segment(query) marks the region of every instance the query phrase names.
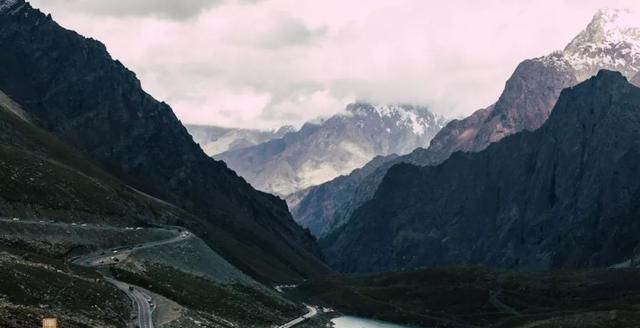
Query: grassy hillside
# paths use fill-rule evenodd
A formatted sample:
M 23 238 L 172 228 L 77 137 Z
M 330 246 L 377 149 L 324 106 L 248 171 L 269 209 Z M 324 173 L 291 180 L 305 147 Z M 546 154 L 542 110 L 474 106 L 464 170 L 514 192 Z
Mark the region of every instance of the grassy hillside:
M 400 323 L 419 325 L 425 327 L 516 327 L 524 328 L 563 327 L 636 327 L 640 325 L 640 270 L 608 270 L 589 272 L 552 272 L 520 273 L 474 268 L 448 268 L 444 269 L 433 269 L 404 273 L 394 273 L 365 276 L 344 276 L 306 282 L 295 289 L 289 290 L 292 296 L 311 303 L 329 306 L 346 313 Z

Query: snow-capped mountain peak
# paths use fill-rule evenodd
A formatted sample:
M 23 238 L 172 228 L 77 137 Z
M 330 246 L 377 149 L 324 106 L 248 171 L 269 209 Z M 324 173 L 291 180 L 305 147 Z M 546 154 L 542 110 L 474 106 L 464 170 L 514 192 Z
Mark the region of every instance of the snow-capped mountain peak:
M 439 129 L 446 123 L 446 119 L 429 111 L 427 107 L 405 104 L 372 104 L 361 102 L 348 105 L 346 109 L 349 114 L 358 117 L 377 118 L 382 120 L 382 125 L 389 124 L 397 127 L 410 128 L 416 136 L 422 136 L 431 128 L 435 128 Z M 390 132 L 393 126 L 385 126 L 385 131 Z
M 592 20 L 589 24 L 566 48 L 567 51 L 576 50 L 588 45 L 596 47 L 605 47 L 612 44 L 625 43 L 634 43 L 637 45 L 640 38 L 640 25 L 639 16 L 634 12 L 629 9 L 600 9 L 594 16 Z
M 595 74 L 600 69 L 605 68 L 620 71 L 628 78 L 632 78 L 638 71 L 640 64 L 640 15 L 628 9 L 600 9 L 594 16 L 589 25 L 567 45 L 563 52 L 564 58 L 576 71 L 576 77 L 581 81 Z
M 384 156 L 392 154 L 406 154 L 420 147 L 427 147 L 433 137 L 446 123 L 446 119 L 429 111 L 426 107 L 410 105 L 388 105 L 359 102 L 348 105 L 345 111 L 315 123 L 306 123 L 300 130 L 288 133 L 281 138 L 253 146 L 219 154 L 215 158 L 224 161 L 256 188 L 284 196 L 348 173 L 364 165 L 376 156 Z

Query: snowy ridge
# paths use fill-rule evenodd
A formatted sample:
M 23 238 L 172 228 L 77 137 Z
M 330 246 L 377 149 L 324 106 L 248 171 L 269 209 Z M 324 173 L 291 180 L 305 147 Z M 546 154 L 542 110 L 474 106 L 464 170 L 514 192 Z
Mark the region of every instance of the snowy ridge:
M 428 108 L 424 107 L 402 104 L 392 104 L 390 105 L 384 104 L 353 103 L 347 107 L 347 112 L 354 116 L 369 117 L 375 115 L 379 118 L 387 118 L 392 119 L 396 127 L 410 128 L 416 136 L 423 136 L 429 128 L 442 128 L 446 123 L 446 119 L 440 116 L 429 112 Z M 364 122 L 359 122 L 358 126 L 364 128 Z M 391 133 L 391 127 L 386 128 L 387 133 Z
M 446 119 L 432 113 L 425 107 L 409 105 L 376 105 L 361 102 L 348 105 L 345 111 L 315 123 L 307 123 L 298 131 L 288 133 L 281 138 L 253 146 L 222 153 L 214 157 L 227 163 L 227 165 L 258 189 L 284 196 L 333 179 L 341 175 L 345 175 L 364 165 L 376 156 L 394 154 L 406 154 L 420 147 L 427 147 L 432 139 L 446 123 Z
M 601 69 L 617 70 L 630 79 L 639 71 L 640 65 L 640 15 L 628 9 L 600 9 L 594 16 L 589 25 L 568 44 L 564 50 L 555 52 L 547 56 L 538 59 L 550 65 L 566 65 L 574 69 L 578 81 L 584 80 L 594 75 Z

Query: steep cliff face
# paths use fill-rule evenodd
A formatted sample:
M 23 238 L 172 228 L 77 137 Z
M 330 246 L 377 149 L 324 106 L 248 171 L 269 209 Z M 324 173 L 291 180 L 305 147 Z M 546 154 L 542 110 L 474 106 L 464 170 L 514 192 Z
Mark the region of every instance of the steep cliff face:
M 337 268 L 347 271 L 377 271 L 410 269 L 419 267 L 460 264 L 478 264 L 511 268 L 538 269 L 592 267 L 604 267 L 621 261 L 634 254 L 640 244 L 640 226 L 637 220 L 640 214 L 640 180 L 634 178 L 640 169 L 640 89 L 633 86 L 618 72 L 601 71 L 597 76 L 573 88 L 563 91 L 548 121 L 536 132 L 524 131 L 500 141 L 477 153 L 455 153 L 441 165 L 420 167 L 408 164 L 399 164 L 389 170 L 373 199 L 356 211 L 348 223 L 323 241 L 328 257 Z
M 203 218 L 203 222 L 183 222 L 188 226 L 201 228 L 203 234 L 207 234 L 207 226 L 221 226 L 265 256 L 248 262 L 233 257 L 231 261 L 244 262 L 241 268 L 264 279 L 277 279 L 298 278 L 327 271 L 317 257 L 319 253 L 313 238 L 292 221 L 285 202 L 271 195 L 256 191 L 223 163 L 209 158 L 192 139 L 167 104 L 159 102 L 143 91 L 137 78 L 119 62 L 112 59 L 102 44 L 61 27 L 48 16 L 34 9 L 22 0 L 3 2 L 0 17 L 0 89 L 22 106 L 35 122 L 74 146 L 105 167 L 108 171 L 132 185 L 154 196 L 176 204 Z M 269 266 L 279 269 L 267 272 Z M 272 266 L 264 263 L 272 260 Z M 220 250 L 224 254 L 231 250 Z
M 544 59 L 527 60 L 520 64 L 507 82 L 504 90 L 497 102 L 493 106 L 477 112 L 470 117 L 452 126 L 445 129 L 435 137 L 429 149 L 438 161 L 442 161 L 455 151 L 478 151 L 507 136 L 523 130 L 535 130 L 543 124 L 549 115 L 562 89 L 576 84 L 578 81 L 571 67 L 560 61 L 551 61 Z
M 441 163 L 456 151 L 479 151 L 502 138 L 524 130 L 532 131 L 540 127 L 548 117 L 561 91 L 591 76 L 601 69 L 618 70 L 630 79 L 637 73 L 640 66 L 640 30 L 638 21 L 631 19 L 631 13 L 625 10 L 599 10 L 594 16 L 592 22 L 562 50 L 545 56 L 526 60 L 521 63 L 507 81 L 502 94 L 495 104 L 477 111 L 465 119 L 451 121 L 435 136 L 427 149 L 417 149 L 410 154 L 399 157 L 390 162 L 382 164 L 367 176 L 355 175 L 348 178 L 327 182 L 331 187 L 314 188 L 309 190 L 306 198 L 300 201 L 306 208 L 292 208 L 298 222 L 312 222 L 320 208 L 327 208 L 329 203 L 334 208 L 344 209 L 340 212 L 322 212 L 322 216 L 317 217 L 318 221 L 331 222 L 344 219 L 344 213 L 352 213 L 367 200 L 371 199 L 387 170 L 396 163 L 412 163 L 418 165 L 432 165 Z M 334 199 L 330 194 L 320 195 L 325 189 L 350 189 L 339 197 Z

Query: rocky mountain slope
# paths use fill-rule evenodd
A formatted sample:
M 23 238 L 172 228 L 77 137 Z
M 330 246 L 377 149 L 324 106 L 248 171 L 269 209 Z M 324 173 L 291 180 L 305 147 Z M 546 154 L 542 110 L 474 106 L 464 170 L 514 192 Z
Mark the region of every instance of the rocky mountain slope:
M 3 282 L 0 287 L 0 327 L 37 326 L 41 317 L 57 317 L 65 327 L 124 327 L 129 321 L 130 303 L 126 296 L 97 276 L 95 272 L 78 272 L 65 263 L 69 258 L 85 252 L 174 238 L 176 231 L 163 228 L 147 228 L 156 225 L 174 225 L 183 221 L 194 220 L 193 216 L 174 206 L 133 189 L 107 173 L 53 135 L 34 125 L 15 103 L 3 95 L 0 100 L 0 232 L 0 274 Z M 213 290 L 242 291 L 225 294 L 224 302 L 218 303 L 215 311 L 199 312 L 181 299 L 181 319 L 209 317 L 212 312 L 223 313 L 226 319 L 247 323 L 246 317 L 251 315 L 255 327 L 268 326 L 267 322 L 275 320 L 284 322 L 298 314 L 283 315 L 276 312 L 283 307 L 278 296 L 240 272 L 199 239 L 190 238 L 167 249 L 158 248 L 158 260 L 149 259 L 150 249 L 135 255 L 135 263 L 130 259 L 121 263 L 151 272 L 148 263 L 162 263 L 173 270 L 172 280 L 184 284 L 191 284 L 194 273 Z M 250 251 L 245 245 L 222 230 L 216 230 L 216 241 L 246 256 Z M 272 303 L 254 304 L 246 300 L 257 295 Z M 261 309 L 269 319 L 259 321 L 255 312 Z M 296 311 L 297 307 L 290 303 L 285 308 Z M 193 327 L 187 324 L 179 327 Z
M 192 139 L 166 103 L 159 102 L 143 91 L 137 78 L 119 62 L 111 58 L 102 44 L 61 27 L 48 16 L 33 8 L 22 0 L 3 0 L 0 9 L 0 82 L 0 89 L 23 108 L 34 122 L 82 152 L 112 174 L 134 187 L 158 198 L 175 204 L 196 215 L 185 219 L 180 223 L 199 233 L 211 246 L 244 271 L 263 280 L 283 280 L 298 279 L 327 272 L 326 266 L 318 258 L 320 253 L 313 238 L 292 220 L 285 202 L 271 195 L 256 191 L 222 163 L 209 158 Z M 225 231 L 224 235 L 243 244 L 241 248 L 228 246 L 234 243 L 221 242 L 220 231 Z
M 287 133 L 296 130 L 290 126 L 284 126 L 276 130 L 268 131 L 234 128 L 229 128 L 206 125 L 187 124 L 185 126 L 194 139 L 209 156 L 213 156 L 224 152 L 238 149 L 245 148 L 266 142 L 270 140 L 283 137 Z
M 477 153 L 457 152 L 441 165 L 420 167 L 409 164 L 398 164 L 389 170 L 373 199 L 357 210 L 349 222 L 323 241 L 327 256 L 337 268 L 347 271 L 395 271 L 427 266 L 474 264 L 523 269 L 605 267 L 632 257 L 639 248 L 640 180 L 634 179 L 640 167 L 640 89 L 632 85 L 618 72 L 601 71 L 598 75 L 577 86 L 563 91 L 548 121 L 535 132 L 524 131 L 500 141 Z
M 129 314 L 132 310 L 129 299 L 92 270 L 81 270 L 69 265 L 70 258 L 99 250 L 118 248 L 135 245 L 172 239 L 179 235 L 176 228 L 152 227 L 162 225 L 174 225 L 197 218 L 172 205 L 144 194 L 124 184 L 46 131 L 34 125 L 18 105 L 0 92 L 0 232 L 0 276 L 3 282 L 0 287 L 0 327 L 38 326 L 42 317 L 57 317 L 64 327 L 125 327 L 131 320 Z M 243 327 L 265 327 L 290 320 L 300 314 L 301 306 L 286 301 L 273 290 L 254 281 L 228 262 L 199 238 L 190 235 L 181 242 L 138 250 L 118 263 L 120 271 L 138 279 L 153 275 L 153 283 L 147 282 L 145 286 L 179 285 L 184 294 L 171 293 L 162 287 L 158 292 L 176 303 L 170 305 L 160 304 L 160 312 L 177 311 L 166 327 L 198 327 L 193 321 L 207 322 L 209 327 L 224 327 L 228 326 L 208 323 L 217 317 L 219 322 L 232 322 Z M 223 230 L 215 230 L 212 234 L 218 244 L 236 250 L 236 258 L 251 257 L 252 249 Z M 159 275 L 159 270 L 171 275 Z
M 406 154 L 418 147 L 425 146 L 446 122 L 443 118 L 429 112 L 427 108 L 408 105 L 375 105 L 364 103 L 355 103 L 348 106 L 345 114 L 338 114 L 319 123 L 307 123 L 299 131 L 287 133 L 284 137 L 251 147 L 223 153 L 214 157 L 225 162 L 259 190 L 285 195 L 325 182 L 362 166 L 377 155 Z
M 562 50 L 543 57 L 525 60 L 519 65 L 506 83 L 502 94 L 495 104 L 477 111 L 465 119 L 451 121 L 435 136 L 427 149 L 417 149 L 410 154 L 385 162 L 371 163 L 368 169 L 369 175 L 355 174 L 343 179 L 338 179 L 308 190 L 305 197 L 292 210 L 295 220 L 306 226 L 324 226 L 320 230 L 326 232 L 337 226 L 336 222 L 344 222 L 361 205 L 372 198 L 387 170 L 396 163 L 410 163 L 418 165 L 436 165 L 447 159 L 454 151 L 480 151 L 492 143 L 520 131 L 537 129 L 546 121 L 561 91 L 596 73 L 600 69 L 618 70 L 630 79 L 636 75 L 640 67 L 640 24 L 628 10 L 610 9 L 597 11 L 589 25 Z M 342 189 L 339 198 L 324 191 Z
M 99 222 L 124 226 L 138 225 L 142 223 L 171 223 L 188 214 L 176 207 L 153 198 L 131 188 L 105 172 L 97 166 L 83 157 L 81 153 L 66 145 L 54 136 L 35 126 L 26 119 L 15 114 L 21 109 L 0 104 L 0 215 L 24 217 L 42 217 L 53 218 L 69 222 L 81 218 L 86 222 Z M 5 103 L 11 103 L 10 99 L 4 97 Z

